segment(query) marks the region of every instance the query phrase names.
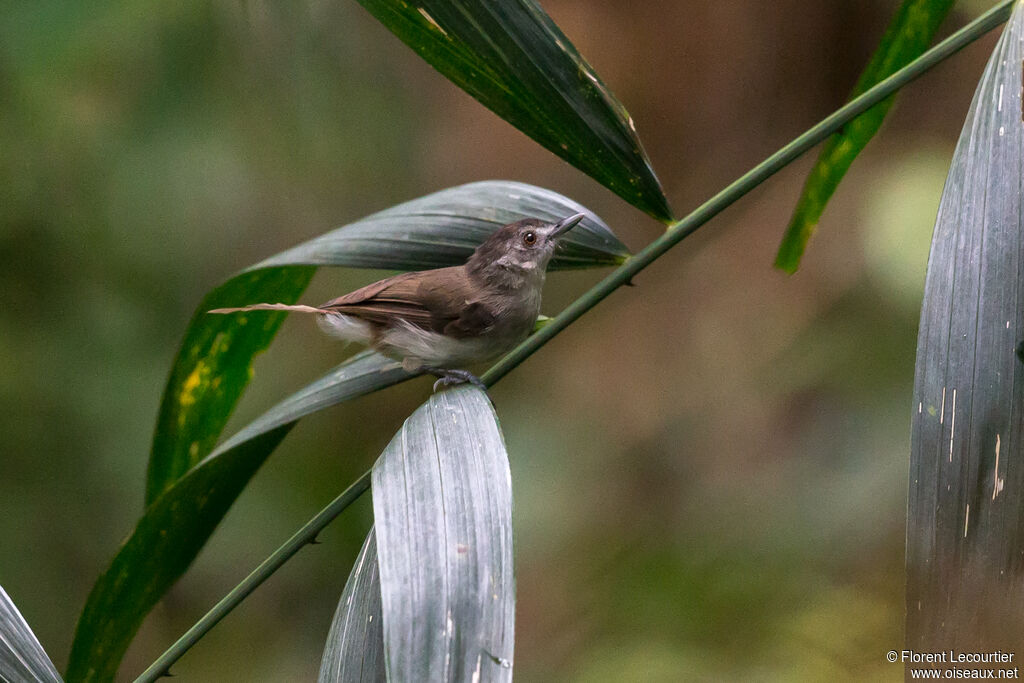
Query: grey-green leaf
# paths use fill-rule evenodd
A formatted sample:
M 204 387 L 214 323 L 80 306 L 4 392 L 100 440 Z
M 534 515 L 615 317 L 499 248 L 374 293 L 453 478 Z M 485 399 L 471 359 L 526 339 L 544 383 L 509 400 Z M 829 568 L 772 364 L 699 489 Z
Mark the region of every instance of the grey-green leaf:
M 555 221 L 579 212 L 586 217 L 563 238 L 548 270 L 562 270 L 621 264 L 630 252 L 598 216 L 578 203 L 558 193 L 535 186 L 511 181 L 481 181 L 451 188 L 394 206 L 299 245 L 253 266 L 250 270 L 289 265 L 328 265 L 405 270 L 436 268 L 463 263 L 482 242 L 500 226 L 526 217 Z
M 344 589 L 332 622 L 322 660 L 318 679 L 319 683 L 373 683 L 386 680 L 382 620 L 381 596 L 375 532 L 371 529 L 357 558 Z
M 299 418 L 337 403 L 395 384 L 412 376 L 396 362 L 371 352 L 363 352 L 277 405 L 219 446 L 211 455 L 180 478 L 149 505 L 136 528 L 120 548 L 107 571 L 100 577 L 90 594 L 78 624 L 69 660 L 68 679 L 76 681 L 113 681 L 123 654 L 146 614 L 188 567 L 246 484 Z
M 1024 48 L 1024 7 L 1018 3 L 985 69 L 954 155 L 935 224 L 920 322 L 913 399 L 907 546 L 907 648 L 932 651 L 985 652 L 996 649 L 1012 652 L 1024 647 L 1024 536 L 1020 533 L 1024 512 L 1024 363 L 1015 352 L 1024 336 L 1024 130 L 1021 95 Z
M 9 681 L 13 683 L 59 683 L 61 679 L 50 659 L 30 628 L 4 589 L 0 585 L 0 681 Z
M 372 489 L 382 597 L 384 638 L 388 679 L 394 681 L 511 681 L 514 634 L 514 579 L 513 574 L 510 470 L 506 450 L 490 399 L 478 388 L 462 386 L 435 394 L 409 418 L 373 467 Z
M 637 207 L 660 220 L 669 221 L 672 217 L 670 208 L 638 138 L 631 116 L 547 14 L 532 0 L 477 1 L 465 0 L 421 0 L 411 3 L 400 0 L 358 0 L 371 13 L 432 66 L 494 112 Z

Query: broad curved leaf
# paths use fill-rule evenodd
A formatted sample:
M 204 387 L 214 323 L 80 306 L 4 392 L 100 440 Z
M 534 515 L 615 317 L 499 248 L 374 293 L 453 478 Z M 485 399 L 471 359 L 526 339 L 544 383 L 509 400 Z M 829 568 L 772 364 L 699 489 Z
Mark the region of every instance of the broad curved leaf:
M 319 683 L 368 683 L 386 680 L 382 620 L 380 583 L 375 532 L 371 529 L 354 565 L 339 602 L 326 643 L 318 679 Z
M 802 256 L 828 201 L 854 160 L 877 132 L 895 99 L 894 94 L 854 119 L 826 141 L 815 165 L 810 173 L 777 254 L 775 266 L 791 274 L 797 270 Z M 904 0 L 889 25 L 878 48 L 862 73 L 851 94 L 851 100 L 909 63 L 924 52 L 953 5 L 955 0 Z
M 10 681 L 14 683 L 60 683 L 61 679 L 51 661 L 32 631 L 4 589 L 0 585 L 0 681 Z
M 191 563 L 246 484 L 299 418 L 334 404 L 395 384 L 412 376 L 396 362 L 371 352 L 362 352 L 282 402 L 235 434 L 150 504 L 130 537 L 124 542 L 109 567 L 93 587 L 78 623 L 68 666 L 69 681 L 112 681 L 124 653 L 146 614 Z
M 631 253 L 600 218 L 585 207 L 556 192 L 528 184 L 509 181 L 482 181 L 454 187 L 397 205 L 325 234 L 272 257 L 254 266 L 250 270 L 297 264 L 310 265 L 329 265 L 404 270 L 429 269 L 464 263 L 476 248 L 499 227 L 525 217 L 554 221 L 576 213 L 585 213 L 585 218 L 563 238 L 549 266 L 548 270 L 567 270 L 620 265 Z
M 1021 94 L 1024 47 L 1024 7 L 1018 2 L 983 74 L 954 155 L 935 224 L 919 330 L 913 403 L 907 545 L 907 648 L 931 651 L 985 652 L 997 649 L 1019 653 L 1024 646 L 1024 544 L 1021 522 L 1024 517 L 1024 363 L 1015 352 L 1024 336 L 1024 129 Z
M 670 208 L 638 138 L 632 118 L 544 10 L 532 0 L 479 1 L 457 0 L 422 0 L 413 4 L 400 0 L 358 0 L 371 14 L 447 78 L 513 125 L 562 158 L 587 173 L 627 201 L 661 221 L 672 220 Z
M 326 265 L 411 270 L 461 264 L 484 238 L 501 225 L 523 217 L 558 218 L 581 212 L 587 217 L 568 234 L 549 269 L 583 268 L 621 263 L 630 253 L 600 218 L 577 203 L 557 193 L 531 185 L 505 181 L 486 181 L 455 187 L 395 206 L 278 254 L 230 279 L 206 295 L 190 322 L 163 395 L 148 468 L 146 498 L 148 505 L 211 451 L 250 378 L 252 358 L 270 344 L 285 313 L 223 316 L 206 315 L 209 309 L 267 301 L 294 303 L 308 284 L 318 265 Z
M 475 387 L 462 386 L 435 394 L 409 418 L 373 467 L 372 490 L 381 587 L 386 667 L 389 681 L 511 681 L 514 634 L 514 591 L 511 512 L 512 506 L 509 462 L 498 423 L 488 396 Z

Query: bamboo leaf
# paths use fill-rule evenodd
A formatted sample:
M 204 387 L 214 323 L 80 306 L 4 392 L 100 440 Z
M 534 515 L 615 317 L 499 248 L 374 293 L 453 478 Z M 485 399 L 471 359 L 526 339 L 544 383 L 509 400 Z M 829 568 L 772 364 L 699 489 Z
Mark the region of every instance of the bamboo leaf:
M 266 298 L 294 304 L 315 273 L 315 268 L 294 266 L 262 269 L 241 273 L 207 294 L 193 315 L 174 363 L 161 402 L 147 471 L 146 504 L 152 503 L 212 450 L 251 376 L 253 356 L 268 347 L 286 314 L 276 312 L 261 316 L 211 316 L 205 311 L 234 305 L 241 300 L 260 300 Z
M 776 267 L 790 273 L 796 272 L 808 242 L 818 223 L 827 203 L 854 160 L 876 133 L 895 99 L 894 94 L 850 122 L 827 140 L 806 182 L 785 235 L 780 245 L 775 263 Z M 912 61 L 924 52 L 952 7 L 954 0 L 904 0 L 889 25 L 878 48 L 862 73 L 851 94 L 852 99 Z
M 630 253 L 599 217 L 565 196 L 536 186 L 506 181 L 486 181 L 451 188 L 394 207 L 325 234 L 253 266 L 210 292 L 203 300 L 188 327 L 162 398 L 148 469 L 146 499 L 148 505 L 211 451 L 251 376 L 252 358 L 270 344 L 285 313 L 262 313 L 258 315 L 210 316 L 208 310 L 264 301 L 294 303 L 310 281 L 316 266 L 326 265 L 411 270 L 461 264 L 495 228 L 523 217 L 558 218 L 585 212 L 586 218 L 568 234 L 549 267 L 554 270 L 620 264 Z
M 30 682 L 49 683 L 60 683 L 61 679 L 51 661 L 29 626 L 1 585 L 0 588 L 0 681 L 10 681 L 14 683 Z
M 1024 645 L 1024 564 L 1024 537 L 1020 534 L 1024 508 L 1024 366 L 1015 351 L 1024 335 L 1024 206 L 1021 194 L 1024 183 L 1024 128 L 1021 101 L 1022 65 L 1024 58 L 1024 10 L 1018 2 L 982 76 L 955 152 L 936 219 L 920 321 L 914 388 L 907 545 L 907 647 L 932 651 L 1019 651 Z
M 464 263 L 476 247 L 501 226 L 525 217 L 554 221 L 576 213 L 584 213 L 586 218 L 563 238 L 549 266 L 549 270 L 567 270 L 619 265 L 631 254 L 601 219 L 585 207 L 558 193 L 539 187 L 511 181 L 481 181 L 447 189 L 384 210 L 290 249 L 253 266 L 253 270 L 289 265 L 327 265 L 404 270 L 429 269 Z
M 69 681 L 112 681 L 125 651 L 146 614 L 188 567 L 246 484 L 299 418 L 321 409 L 408 379 L 410 375 L 396 362 L 371 352 L 362 352 L 282 402 L 235 434 L 150 504 L 138 524 L 91 591 L 77 627 L 68 667 Z
M 386 667 L 389 681 L 511 681 L 514 620 L 514 580 L 513 576 L 510 469 L 503 439 L 489 399 L 479 388 L 462 386 L 435 394 L 411 416 L 374 465 L 372 488 L 382 601 Z
M 384 647 L 382 621 L 381 594 L 375 532 L 371 529 L 356 561 L 343 592 L 329 632 L 318 679 L 319 683 L 356 683 L 386 681 L 384 662 Z
M 534 0 L 520 0 L 475 2 L 464 0 L 422 0 L 414 4 L 398 0 L 359 0 L 360 4 L 433 67 L 473 97 L 557 155 L 587 173 L 627 201 L 659 220 L 670 222 L 672 213 L 640 142 L 631 117 L 555 23 Z

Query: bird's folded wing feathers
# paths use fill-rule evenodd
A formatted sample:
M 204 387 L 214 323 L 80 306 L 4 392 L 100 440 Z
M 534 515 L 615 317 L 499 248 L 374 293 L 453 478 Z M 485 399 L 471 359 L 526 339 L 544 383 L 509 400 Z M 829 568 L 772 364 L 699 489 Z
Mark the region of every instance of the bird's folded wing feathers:
M 494 325 L 496 318 L 494 311 L 482 302 L 476 301 L 461 309 L 457 318 L 453 319 L 444 326 L 443 332 L 446 336 L 457 339 L 470 338 L 476 337 L 484 333 Z
M 394 324 L 398 319 L 424 329 L 459 337 L 470 336 L 483 330 L 482 322 L 491 325 L 493 318 L 482 303 L 478 301 L 475 291 L 461 267 L 401 274 L 372 284 L 326 303 L 320 308 L 356 317 L 380 325 Z M 464 317 L 465 325 L 459 325 Z
M 471 338 L 487 332 L 495 323 L 498 314 L 493 307 L 481 299 L 463 268 L 455 267 L 401 274 L 376 282 L 317 307 L 298 305 L 264 303 L 241 307 L 212 309 L 209 313 L 231 313 L 268 310 L 324 314 L 339 313 L 385 327 L 402 321 L 428 331 L 437 332 L 456 339 Z

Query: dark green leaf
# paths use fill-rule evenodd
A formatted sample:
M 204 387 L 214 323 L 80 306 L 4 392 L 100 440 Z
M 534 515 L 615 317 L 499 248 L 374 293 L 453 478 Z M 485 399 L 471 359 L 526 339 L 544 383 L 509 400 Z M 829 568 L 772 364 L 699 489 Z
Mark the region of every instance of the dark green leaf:
M 32 631 L 4 589 L 0 585 L 0 681 L 10 681 L 14 683 L 60 683 L 61 679 L 51 661 Z
M 371 529 L 355 563 L 338 604 L 326 643 L 318 679 L 318 683 L 366 683 L 386 680 L 385 673 L 380 584 L 375 531 Z
M 146 499 L 149 504 L 210 452 L 250 378 L 253 355 L 266 348 L 283 319 L 283 313 L 224 316 L 206 315 L 209 309 L 267 301 L 295 303 L 319 265 L 329 265 L 410 270 L 462 264 L 476 246 L 500 225 L 528 216 L 554 219 L 581 212 L 588 216 L 570 232 L 550 265 L 551 270 L 620 264 L 630 253 L 601 219 L 577 203 L 557 193 L 526 184 L 503 181 L 487 181 L 452 188 L 395 206 L 278 254 L 232 278 L 206 296 L 191 321 L 175 362 L 162 401 L 149 464 Z
M 139 523 L 92 590 L 78 624 L 69 661 L 68 679 L 75 681 L 112 681 L 124 653 L 146 614 L 188 567 L 246 484 L 299 418 L 321 409 L 405 380 L 411 376 L 396 362 L 371 352 L 363 352 L 334 369 L 331 373 L 302 389 L 235 434 L 168 488 L 146 510 Z
M 386 667 L 390 681 L 511 681 L 515 605 L 512 545 L 512 502 L 509 463 L 500 429 L 489 398 L 476 387 L 462 386 L 435 394 L 409 418 L 373 467 L 372 488 L 382 604 Z
M 776 257 L 775 266 L 792 274 L 797 270 L 808 241 L 813 233 L 828 201 L 857 155 L 861 152 L 878 130 L 894 100 L 895 94 L 860 115 L 827 140 L 808 178 Z M 904 0 L 888 27 L 878 48 L 860 77 L 851 95 L 852 99 L 912 61 L 925 51 L 942 22 L 954 4 L 954 0 Z
M 919 329 L 913 403 L 907 545 L 907 648 L 931 651 L 986 652 L 997 649 L 1020 653 L 1024 647 L 1024 540 L 1021 523 L 1024 518 L 1024 364 L 1015 352 L 1024 335 L 1024 131 L 1021 92 L 1024 45 L 1024 7 L 1018 3 L 986 67 L 955 152 L 935 224 Z
M 631 117 L 549 16 L 532 0 L 485 1 L 432 0 L 410 3 L 400 0 L 358 0 L 371 13 L 432 66 L 494 112 L 637 207 L 661 221 L 672 219 L 670 208 L 638 138 Z
M 160 407 L 147 474 L 146 503 L 151 503 L 162 493 L 211 451 L 251 376 L 252 358 L 269 345 L 286 314 L 275 312 L 259 316 L 209 316 L 206 311 L 235 304 L 240 300 L 270 299 L 294 304 L 316 271 L 311 267 L 276 267 L 241 273 L 206 295 L 192 318 L 174 363 Z

